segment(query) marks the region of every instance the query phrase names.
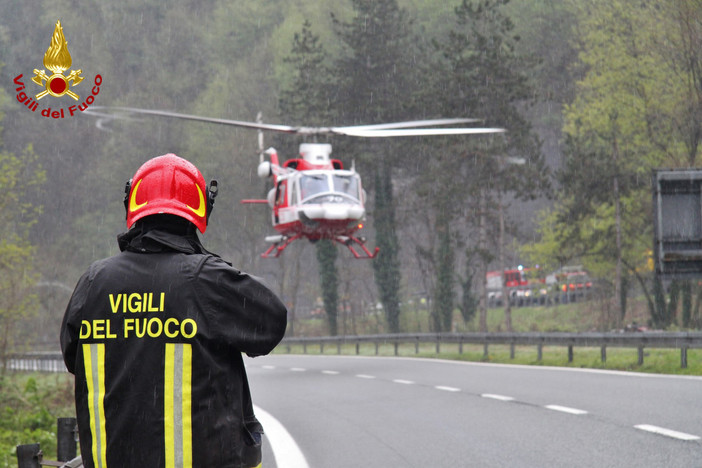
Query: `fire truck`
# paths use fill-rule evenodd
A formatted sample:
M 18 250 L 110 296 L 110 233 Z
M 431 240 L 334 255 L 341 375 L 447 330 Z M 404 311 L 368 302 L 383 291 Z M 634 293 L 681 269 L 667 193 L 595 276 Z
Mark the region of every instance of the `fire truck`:
M 503 273 L 499 271 L 489 271 L 486 276 L 487 281 L 488 301 L 488 307 L 496 307 L 502 305 L 503 285 L 503 276 L 507 288 L 511 305 L 517 306 L 521 306 L 545 304 L 548 292 L 545 281 L 538 266 L 533 268 L 525 268 L 521 265 L 517 267 L 509 269 L 505 269 Z
M 565 266 L 553 272 L 546 277 L 545 282 L 555 302 L 564 303 L 574 302 L 587 299 L 592 286 L 592 280 L 582 266 Z
M 565 266 L 547 275 L 539 267 L 527 268 L 520 266 L 504 270 L 504 275 L 511 305 L 516 306 L 544 305 L 556 303 L 570 303 L 589 299 L 593 282 L 586 270 L 581 266 Z M 488 307 L 498 307 L 502 305 L 503 287 L 502 288 L 503 274 L 499 271 L 489 271 L 487 275 Z

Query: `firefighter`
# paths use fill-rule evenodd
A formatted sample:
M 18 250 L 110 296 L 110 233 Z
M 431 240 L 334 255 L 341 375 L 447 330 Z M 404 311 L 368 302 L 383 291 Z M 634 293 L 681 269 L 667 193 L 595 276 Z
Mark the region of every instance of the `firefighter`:
M 118 236 L 119 254 L 93 263 L 78 282 L 66 310 L 59 338 L 67 370 L 75 375 L 75 398 L 81 450 L 84 467 L 260 467 L 262 428 L 254 414 L 242 353 L 253 357 L 269 353 L 285 335 L 287 310 L 274 293 L 252 277 L 204 249 L 196 231 L 205 232 L 218 186 L 214 180 L 208 188 L 202 175 L 191 162 L 169 153 L 146 161 L 127 184 L 124 201 L 128 231 Z

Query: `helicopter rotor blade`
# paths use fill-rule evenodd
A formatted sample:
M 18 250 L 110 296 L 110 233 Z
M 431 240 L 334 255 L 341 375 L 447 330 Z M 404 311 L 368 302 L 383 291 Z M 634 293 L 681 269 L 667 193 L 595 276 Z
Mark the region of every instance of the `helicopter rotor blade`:
M 82 114 L 89 115 L 97 118 L 95 125 L 98 129 L 104 131 L 111 132 L 114 131 L 105 125 L 108 124 L 115 120 L 140 121 L 136 119 L 130 117 L 119 115 L 107 113 L 96 112 L 91 109 L 87 109 L 83 111 L 82 110 Z
M 101 112 L 96 112 L 92 109 L 87 109 L 81 112 L 82 114 L 94 116 L 99 118 L 112 119 L 127 120 L 138 121 L 138 119 L 135 119 L 121 115 Z M 97 106 L 93 106 L 94 108 L 101 109 L 106 109 L 108 108 Z
M 502 133 L 506 131 L 504 128 L 449 128 L 427 129 L 419 128 L 421 129 L 399 129 L 377 130 L 354 130 L 346 129 L 338 133 L 349 136 L 374 138 L 372 137 L 390 137 L 413 136 L 448 135 L 477 134 L 483 134 Z
M 93 106 L 93 109 L 107 111 L 111 111 L 151 115 L 211 123 L 255 129 L 266 130 L 288 133 L 298 133 L 299 127 L 251 122 L 216 118 L 204 117 L 187 114 L 175 113 L 175 112 L 125 107 L 115 107 Z
M 99 115 L 105 118 L 110 115 L 117 119 L 130 119 L 119 115 L 119 113 L 149 115 L 173 118 L 254 129 L 261 131 L 273 131 L 291 134 L 310 135 L 328 135 L 332 134 L 361 137 L 388 137 L 411 136 L 447 135 L 499 133 L 506 131 L 501 128 L 412 128 L 419 126 L 433 126 L 470 123 L 480 121 L 479 119 L 464 118 L 436 119 L 369 125 L 334 127 L 298 127 L 265 123 L 206 117 L 158 110 L 126 107 L 93 106 L 91 110 L 104 111 L 93 115 Z M 112 111 L 116 114 L 105 114 Z
M 440 119 L 420 120 L 368 125 L 349 126 L 339 127 L 333 127 L 332 129 L 336 131 L 342 131 L 349 130 L 353 131 L 358 130 L 374 130 L 395 129 L 428 126 L 450 125 L 457 124 L 462 124 L 480 122 L 482 119 L 468 118 L 448 118 L 444 119 Z

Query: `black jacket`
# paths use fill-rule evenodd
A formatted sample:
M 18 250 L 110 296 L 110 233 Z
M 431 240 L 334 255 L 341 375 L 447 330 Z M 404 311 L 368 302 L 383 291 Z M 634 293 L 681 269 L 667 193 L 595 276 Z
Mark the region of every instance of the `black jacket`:
M 146 221 L 119 237 L 121 254 L 94 263 L 79 280 L 64 316 L 60 339 L 64 359 L 69 371 L 75 374 L 75 396 L 82 456 L 85 467 L 167 467 L 171 466 L 216 467 L 251 467 L 260 463 L 260 425 L 254 416 L 242 353 L 254 356 L 268 354 L 284 336 L 287 310 L 273 293 L 254 278 L 237 270 L 202 247 L 193 229 L 175 225 L 151 225 Z

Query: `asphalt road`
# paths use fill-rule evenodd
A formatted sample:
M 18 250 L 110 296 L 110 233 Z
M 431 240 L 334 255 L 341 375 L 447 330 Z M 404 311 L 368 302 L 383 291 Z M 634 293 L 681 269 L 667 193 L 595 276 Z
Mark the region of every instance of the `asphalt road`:
M 266 429 L 264 468 L 455 467 L 702 467 L 702 378 L 664 376 L 554 368 L 498 365 L 400 358 L 275 355 L 246 360 L 253 397 Z

